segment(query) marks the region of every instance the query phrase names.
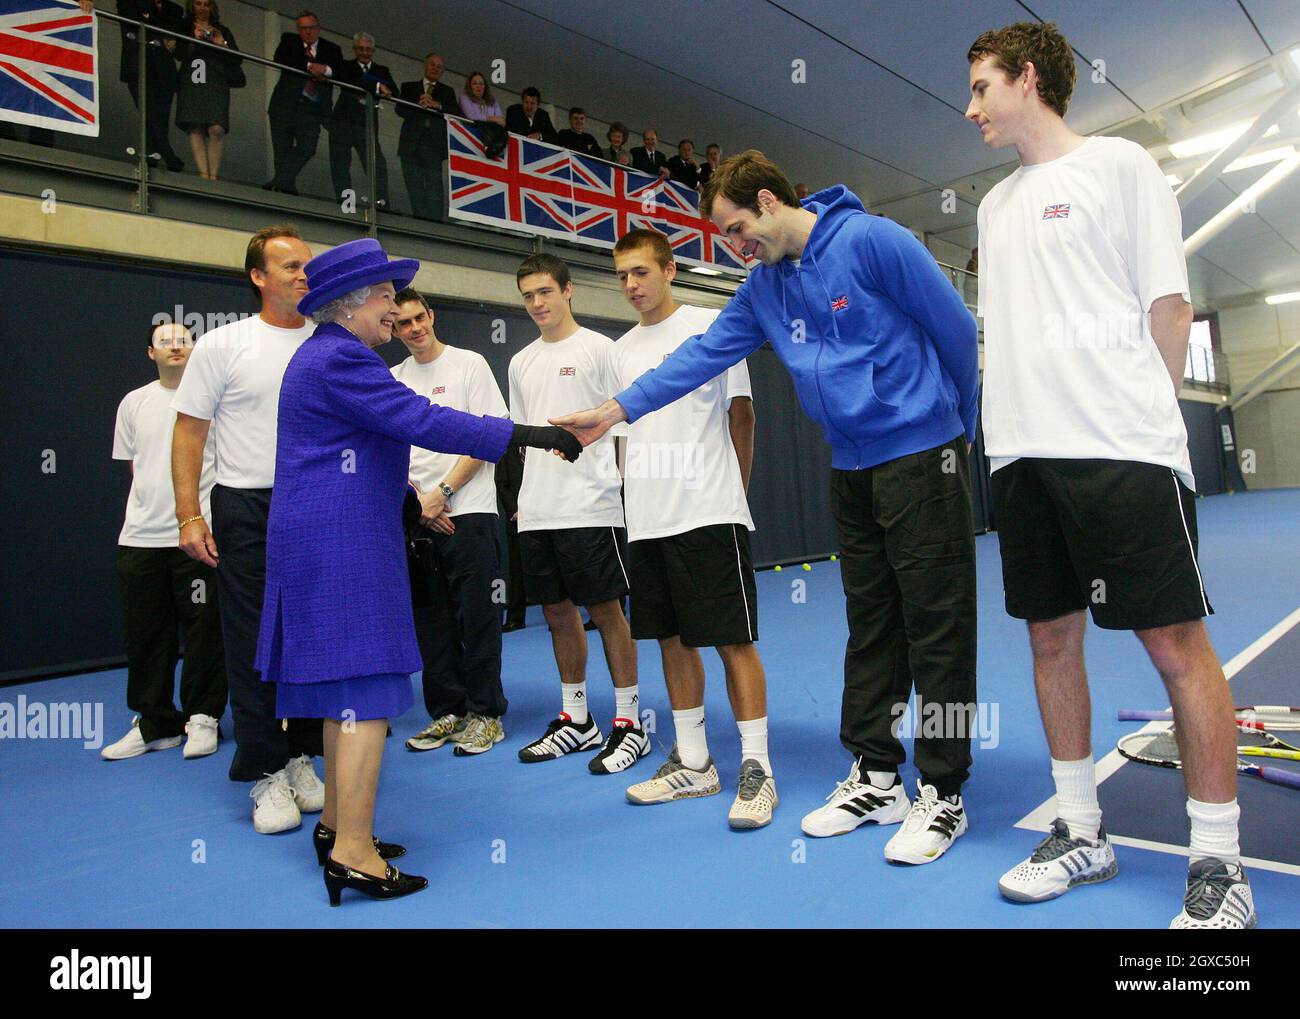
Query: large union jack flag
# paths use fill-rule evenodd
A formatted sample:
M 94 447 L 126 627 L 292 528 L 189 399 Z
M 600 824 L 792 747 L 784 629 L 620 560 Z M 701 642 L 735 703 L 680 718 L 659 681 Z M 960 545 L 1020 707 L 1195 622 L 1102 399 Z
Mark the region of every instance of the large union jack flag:
M 0 120 L 95 137 L 99 134 L 99 97 L 97 79 L 96 19 L 70 0 L 0 0 Z
M 698 211 L 698 195 L 674 182 L 659 183 L 653 176 L 512 134 L 502 159 L 487 159 L 483 142 L 469 123 L 447 117 L 449 164 L 449 211 L 452 218 L 559 238 L 575 243 L 610 248 L 629 230 L 642 227 L 658 230 L 668 237 L 677 261 L 736 272 L 745 272 L 747 261 Z

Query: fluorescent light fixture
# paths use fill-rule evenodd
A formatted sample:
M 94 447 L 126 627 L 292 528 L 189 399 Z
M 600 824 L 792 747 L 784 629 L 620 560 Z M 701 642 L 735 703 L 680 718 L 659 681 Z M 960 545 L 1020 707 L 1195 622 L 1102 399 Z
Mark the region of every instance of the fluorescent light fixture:
M 1186 258 L 1194 254 L 1240 215 L 1246 208 L 1253 208 L 1257 200 L 1300 167 L 1300 153 L 1277 164 L 1184 241 L 1184 253 Z
M 1228 164 L 1224 172 L 1230 172 L 1281 161 L 1296 154 L 1295 146 L 1285 146 L 1241 157 Z
M 720 272 L 713 269 L 701 266 L 692 266 L 689 271 L 695 273 L 707 276 L 719 276 L 724 275 Z
M 1249 127 L 1251 122 L 1240 122 L 1229 127 L 1182 141 L 1173 143 L 1169 146 L 1171 154 L 1178 159 L 1182 159 L 1211 152 L 1218 152 L 1233 141 Z M 1263 138 L 1278 134 L 1278 127 L 1275 123 L 1264 133 Z
M 1265 297 L 1265 303 L 1269 305 L 1274 305 L 1292 302 L 1296 301 L 1300 301 L 1300 291 L 1289 292 L 1271 295 Z
M 1172 187 L 1177 187 L 1183 183 L 1182 178 L 1175 174 L 1169 173 L 1164 175 L 1166 180 L 1170 185 Z

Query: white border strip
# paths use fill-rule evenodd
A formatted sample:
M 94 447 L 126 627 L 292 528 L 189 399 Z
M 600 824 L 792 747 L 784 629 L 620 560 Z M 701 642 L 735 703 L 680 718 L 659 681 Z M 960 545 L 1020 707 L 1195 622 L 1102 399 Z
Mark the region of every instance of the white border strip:
M 1239 653 L 1223 666 L 1225 677 L 1228 681 L 1300 622 L 1300 608 L 1297 608 Z M 1054 794 L 1016 823 L 1015 827 L 1028 830 L 1047 832 L 1057 815 L 1057 802 Z M 1187 856 L 1187 848 L 1162 843 L 1111 835 L 1111 842 Z M 1096 778 L 1099 785 L 1114 774 L 1126 761 L 1117 750 L 1112 750 L 1096 764 Z M 1300 875 L 1300 867 L 1271 861 L 1252 860 L 1248 863 L 1253 867 Z M 1147 724 L 1140 731 L 1154 731 L 1168 727 L 1169 722 L 1155 721 Z

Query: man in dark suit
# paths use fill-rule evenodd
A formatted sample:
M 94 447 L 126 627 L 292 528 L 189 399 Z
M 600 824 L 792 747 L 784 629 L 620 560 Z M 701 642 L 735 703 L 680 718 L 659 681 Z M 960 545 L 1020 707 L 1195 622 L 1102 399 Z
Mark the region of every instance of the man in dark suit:
M 698 190 L 700 186 L 700 168 L 694 157 L 693 141 L 689 139 L 682 139 L 678 145 L 678 154 L 668 160 L 667 165 L 672 180 L 694 190 Z
M 329 149 L 331 173 L 335 194 L 343 201 L 351 187 L 351 156 L 355 149 L 367 171 L 366 97 L 350 89 L 339 89 L 328 129 L 330 133 Z M 343 62 L 336 76 L 338 82 L 362 88 L 375 97 L 376 107 L 371 120 L 377 135 L 375 144 L 377 196 L 367 196 L 380 208 L 387 207 L 388 191 L 387 162 L 378 140 L 378 100 L 393 96 L 397 86 L 388 67 L 374 62 L 375 40 L 369 33 L 359 32 L 353 38 L 354 59 Z
M 557 144 L 558 136 L 547 113 L 540 109 L 541 95 L 537 87 L 529 86 L 521 93 L 521 103 L 511 105 L 506 112 L 506 129 L 510 132 L 553 144 Z
M 153 163 L 160 157 L 171 171 L 180 171 L 185 165 L 171 147 L 169 137 L 172 105 L 178 82 L 174 53 L 177 40 L 158 33 L 147 33 L 146 94 L 146 136 L 147 154 Z M 124 17 L 135 20 L 156 28 L 177 32 L 183 32 L 184 10 L 171 0 L 118 0 L 118 13 Z M 119 77 L 126 85 L 137 108 L 139 104 L 139 43 L 136 26 L 121 23 L 123 47 Z
M 570 127 L 559 132 L 559 143 L 569 149 L 582 154 L 602 159 L 602 149 L 595 137 L 591 134 L 586 132 L 586 122 L 587 118 L 584 110 L 579 107 L 575 107 L 570 110 L 569 119 Z
M 315 153 L 323 123 L 329 115 L 333 89 L 329 82 L 338 72 L 343 62 L 342 50 L 335 44 L 320 38 L 320 22 L 313 12 L 304 10 L 296 17 L 296 33 L 283 33 L 273 58 L 275 62 L 307 73 L 302 75 L 283 71 L 272 93 L 268 108 L 276 176 L 265 188 L 297 195 L 296 177 Z
M 425 58 L 422 80 L 401 83 L 399 98 L 420 105 L 421 111 L 402 105 L 397 106 L 397 114 L 402 120 L 398 151 L 413 216 L 439 221 L 445 218 L 442 165 L 447 155 L 445 120 L 442 115 L 445 111 L 457 116 L 459 112 L 455 91 L 440 80 L 444 71 L 444 61 L 438 53 L 429 53 Z
M 638 147 L 631 152 L 633 168 L 641 172 L 652 175 L 656 175 L 662 180 L 668 178 L 670 173 L 667 163 L 667 158 L 657 150 L 658 139 L 656 129 L 648 128 L 643 131 L 643 146 Z

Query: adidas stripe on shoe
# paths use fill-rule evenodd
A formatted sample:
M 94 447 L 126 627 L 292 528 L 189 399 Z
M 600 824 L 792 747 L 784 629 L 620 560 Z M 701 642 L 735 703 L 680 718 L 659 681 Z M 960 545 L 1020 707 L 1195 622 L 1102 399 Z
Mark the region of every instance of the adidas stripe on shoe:
M 651 779 L 627 788 L 626 795 L 631 803 L 642 805 L 670 802 L 677 799 L 718 794 L 721 790 L 720 779 L 711 758 L 701 770 L 687 768 L 682 762 L 675 745 L 668 758 Z
M 891 788 L 883 789 L 862 780 L 858 763 L 855 759 L 847 778 L 839 783 L 827 799 L 826 804 L 804 816 L 800 826 L 804 833 L 814 837 L 828 837 L 847 833 L 866 823 L 887 824 L 899 823 L 907 816 L 910 806 L 903 784 L 897 780 Z
M 572 752 L 589 750 L 599 745 L 602 740 L 600 731 L 593 719 L 589 717 L 585 726 L 578 726 L 565 712 L 551 722 L 543 736 L 518 751 L 519 760 L 525 764 L 557 759 Z
M 593 774 L 610 774 L 622 772 L 650 753 L 651 749 L 649 738 L 641 727 L 628 724 L 615 724 L 601 751 L 588 763 L 589 771 Z
M 1073 838 L 1066 823 L 1058 818 L 1053 823 L 1051 831 L 1034 850 L 1031 856 L 1002 876 L 998 886 L 1002 895 L 1012 901 L 1030 903 L 1050 900 L 1081 884 L 1102 882 L 1116 876 L 1118 868 L 1112 847 L 1103 828 L 1099 829 L 1097 840 L 1091 842 L 1081 838 Z

